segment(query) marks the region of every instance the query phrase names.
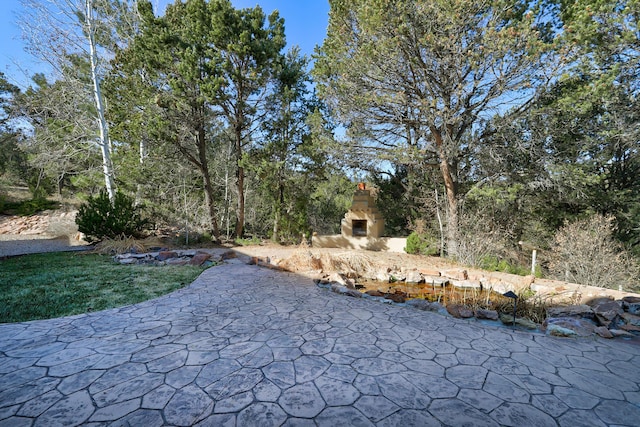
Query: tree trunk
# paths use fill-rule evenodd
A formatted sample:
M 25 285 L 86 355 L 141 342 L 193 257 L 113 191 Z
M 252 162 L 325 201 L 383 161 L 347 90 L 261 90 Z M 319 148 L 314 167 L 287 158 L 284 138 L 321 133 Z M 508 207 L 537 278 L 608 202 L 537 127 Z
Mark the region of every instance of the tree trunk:
M 280 238 L 279 233 L 280 211 L 280 207 L 278 203 L 275 203 L 273 208 L 274 210 L 274 219 L 273 228 L 272 241 L 276 243 L 278 243 Z
M 241 164 L 242 158 L 242 122 L 243 120 L 242 115 L 238 118 L 238 122 L 235 127 L 235 133 L 237 160 L 237 180 L 238 202 L 236 216 L 236 225 L 235 234 L 238 239 L 243 237 L 245 217 L 245 204 L 244 181 L 245 176 L 244 169 Z
M 225 164 L 225 184 L 224 207 L 224 212 L 222 220 L 222 224 L 225 225 L 226 223 L 226 239 L 229 240 L 230 238 L 230 206 L 231 200 L 230 196 L 229 173 L 229 165 L 231 161 L 232 155 L 232 145 L 230 141 L 227 146 L 227 154 Z
M 440 214 L 439 197 L 437 188 L 435 188 L 435 192 L 436 212 L 439 228 L 440 240 L 440 249 L 439 251 L 440 257 L 444 257 L 445 246 L 445 242 L 442 219 Z
M 440 160 L 440 167 L 445 187 L 447 199 L 447 227 L 446 231 L 447 239 L 447 255 L 450 257 L 456 257 L 458 254 L 459 240 L 459 220 L 458 211 L 457 188 L 456 184 L 453 178 L 452 169 L 448 161 L 448 154 L 444 142 L 442 133 L 438 129 L 432 128 L 431 131 L 434 137 Z
M 278 186 L 278 198 L 274 205 L 274 220 L 273 233 L 272 240 L 277 243 L 280 237 L 280 223 L 283 209 L 284 205 L 284 186 L 282 177 L 280 176 Z M 282 168 L 278 174 L 281 175 Z
M 85 20 L 87 36 L 90 50 L 90 65 L 94 96 L 98 118 L 100 134 L 100 139 L 99 146 L 101 151 L 103 162 L 103 172 L 105 180 L 105 187 L 110 200 L 113 202 L 115 195 L 114 169 L 111 157 L 111 150 L 107 123 L 105 117 L 105 110 L 101 90 L 99 77 L 97 71 L 97 59 L 96 44 L 94 36 L 93 7 L 93 0 L 85 0 L 86 10 L 86 15 Z
M 244 230 L 245 214 L 245 205 L 244 182 L 244 168 L 238 165 L 237 178 L 238 202 L 237 210 L 236 223 L 235 234 L 237 238 L 242 238 Z
M 146 144 L 143 137 L 140 142 L 139 147 L 139 166 L 141 170 L 144 166 L 144 163 L 147 156 Z M 135 203 L 136 207 L 142 205 L 143 193 L 143 186 L 141 182 L 136 183 Z
M 198 131 L 197 142 L 200 167 L 202 173 L 204 186 L 206 203 L 210 221 L 210 231 L 216 243 L 220 241 L 220 235 L 216 218 L 214 192 L 208 167 L 208 163 L 206 153 L 206 142 L 204 125 L 201 121 L 198 126 Z M 199 113 L 203 114 L 203 110 Z
M 457 193 L 451 188 L 455 187 L 449 171 L 443 171 L 443 176 L 445 179 L 445 187 L 447 195 L 448 208 L 447 213 L 447 252 L 448 256 L 454 258 L 458 255 L 459 243 L 459 224 Z
M 208 167 L 205 167 L 207 171 L 203 171 L 203 179 L 205 190 L 205 195 L 208 212 L 210 217 L 210 221 L 211 233 L 214 241 L 217 243 L 220 241 L 220 235 L 216 218 L 215 205 L 214 199 L 213 188 L 209 174 Z

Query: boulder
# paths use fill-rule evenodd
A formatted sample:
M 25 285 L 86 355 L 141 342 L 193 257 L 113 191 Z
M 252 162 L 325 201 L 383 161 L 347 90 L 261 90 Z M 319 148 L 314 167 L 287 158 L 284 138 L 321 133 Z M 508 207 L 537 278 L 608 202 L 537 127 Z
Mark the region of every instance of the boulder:
M 423 268 L 418 271 L 424 276 L 432 276 L 439 277 L 440 275 L 440 271 L 436 269 L 430 268 Z
M 331 291 L 336 293 L 343 294 L 349 289 L 345 286 L 339 283 L 335 282 L 332 282 L 330 287 Z
M 467 270 L 463 269 L 451 269 L 449 270 L 441 271 L 441 276 L 450 278 L 456 280 L 468 280 L 468 274 Z
M 553 325 L 549 325 L 546 329 L 546 333 L 553 336 L 564 337 L 577 336 L 576 332 L 571 329 L 562 327 L 558 325 L 552 324 Z
M 627 307 L 627 311 L 632 314 L 636 315 L 640 315 L 640 303 L 629 303 Z
M 454 303 L 450 303 L 452 304 L 447 304 L 446 309 L 448 313 L 452 316 L 456 318 L 470 318 L 474 316 L 473 311 L 465 305 Z
M 341 274 L 337 273 L 334 273 L 329 276 L 328 280 L 332 282 L 337 283 L 343 286 L 347 286 L 347 282 L 343 276 Z
M 520 318 L 516 317 L 515 322 L 516 325 L 529 329 L 537 329 L 538 325 L 534 322 L 528 319 L 524 318 Z M 513 325 L 513 316 L 506 314 L 499 314 L 499 318 L 502 323 L 509 326 Z
M 165 261 L 168 259 L 179 257 L 177 253 L 173 251 L 160 251 L 156 257 L 157 261 Z
M 584 319 L 571 317 L 559 317 L 557 318 L 547 318 L 543 324 L 543 328 L 546 329 L 548 334 L 558 336 L 573 336 L 575 335 L 584 337 L 593 335 L 594 331 L 597 326 L 594 322 L 588 319 Z M 567 335 L 559 335 L 561 334 L 560 330 L 570 330 L 574 333 Z M 553 333 L 549 332 L 549 329 L 557 331 Z
M 362 298 L 363 294 L 360 292 L 354 289 L 348 289 L 347 287 L 346 292 L 343 292 L 344 295 L 356 298 Z
M 430 303 L 433 310 L 443 315 L 447 314 L 446 309 L 441 303 L 437 302 Z
M 623 309 L 628 312 L 635 315 L 640 315 L 640 297 L 628 296 L 622 298 Z
M 621 317 L 625 311 L 622 308 L 622 302 L 620 301 L 607 300 L 595 303 L 592 307 L 596 318 L 600 325 L 609 328 L 609 329 L 618 327 L 623 322 Z
M 406 300 L 407 294 L 403 292 L 399 291 L 395 291 L 394 293 L 388 293 L 384 295 L 384 299 L 390 300 L 397 303 L 404 303 Z
M 387 284 L 390 280 L 390 276 L 389 273 L 387 269 L 383 269 L 385 270 L 379 271 L 377 272 L 374 278 L 374 280 L 381 282 L 387 282 Z
M 480 281 L 474 280 L 460 280 L 462 281 L 455 280 L 451 280 L 450 282 L 453 287 L 461 289 L 482 289 L 482 285 Z
M 499 320 L 504 324 L 510 326 L 514 324 L 514 317 L 511 315 L 506 314 L 502 313 L 504 314 L 499 314 Z
M 405 282 L 408 283 L 420 283 L 424 282 L 424 279 L 420 273 L 416 270 L 410 270 L 406 272 L 405 278 Z
M 273 256 L 269 257 L 266 257 L 266 262 L 270 264 L 275 266 L 279 266 L 282 261 L 280 258 Z M 319 266 L 313 261 L 317 259 L 314 257 L 310 262 L 312 270 L 313 269 L 322 270 L 321 265 Z
M 412 306 L 420 310 L 428 311 L 432 311 L 437 312 L 443 307 L 439 303 L 435 302 L 434 303 L 427 301 L 429 300 L 415 298 L 417 299 L 412 299 L 406 302 L 407 305 Z
M 345 278 L 345 282 L 347 287 L 350 289 L 356 289 L 356 283 L 354 279 L 349 278 Z
M 211 258 L 211 255 L 207 253 L 201 252 L 200 253 L 196 253 L 191 259 L 189 262 L 190 265 L 196 266 L 200 266 L 205 263 L 205 262 Z
M 475 312 L 475 317 L 479 319 L 495 320 L 499 320 L 498 312 L 494 310 L 484 309 L 477 309 Z
M 374 297 L 384 297 L 385 294 L 384 293 L 379 291 L 380 290 L 369 290 L 365 292 L 368 295 Z
M 610 339 L 614 337 L 614 336 L 607 328 L 602 326 L 597 326 L 599 327 L 594 328 L 594 333 L 603 338 Z
M 635 337 L 635 335 L 629 332 L 619 329 L 609 329 L 610 333 L 615 337 L 620 337 L 631 338 Z
M 431 287 L 441 287 L 446 286 L 449 282 L 449 280 L 445 278 L 433 276 L 425 276 L 424 278 L 425 284 Z
M 124 257 L 138 259 L 143 259 L 152 258 L 152 256 L 150 254 L 146 253 L 127 253 L 129 254 L 118 255 L 118 257 Z
M 529 319 L 525 318 L 516 318 L 516 325 L 532 330 L 538 329 L 538 325 L 534 322 Z
M 348 296 L 353 297 L 360 298 L 362 297 L 362 293 L 354 289 L 350 289 L 347 287 L 338 283 L 333 283 L 332 282 L 330 290 L 334 292 L 339 294 Z
M 624 324 L 620 326 L 619 329 L 629 332 L 636 333 L 640 333 L 640 326 L 638 326 L 631 324 Z
M 636 326 L 640 326 L 640 316 L 635 315 L 630 313 L 623 313 L 622 318 L 626 324 L 628 324 Z
M 220 255 L 220 256 L 223 261 L 237 258 L 237 254 L 236 252 L 232 250 L 228 250 Z
M 568 317 L 577 318 L 594 319 L 594 314 L 593 310 L 590 306 L 586 305 L 570 305 L 566 306 L 559 306 L 551 307 L 547 308 L 547 316 L 551 318 L 566 318 Z
M 172 258 L 166 261 L 167 266 L 168 265 L 178 265 L 183 266 L 181 265 L 186 265 L 190 262 L 188 259 L 184 258 Z
M 614 298 L 607 296 L 601 296 L 599 297 L 595 297 L 586 302 L 586 304 L 592 307 L 594 307 L 601 304 L 606 303 L 614 302 Z

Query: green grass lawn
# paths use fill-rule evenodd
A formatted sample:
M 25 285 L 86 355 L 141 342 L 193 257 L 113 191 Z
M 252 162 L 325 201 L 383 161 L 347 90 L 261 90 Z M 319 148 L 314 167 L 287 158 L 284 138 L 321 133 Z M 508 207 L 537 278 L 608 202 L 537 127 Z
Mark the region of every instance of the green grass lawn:
M 60 252 L 44 254 L 28 255 L 0 260 L 0 323 L 17 322 L 66 316 L 117 307 L 136 303 L 169 293 L 191 283 L 204 269 L 203 267 L 183 266 L 165 266 L 121 265 L 114 262 L 110 256 L 72 252 Z

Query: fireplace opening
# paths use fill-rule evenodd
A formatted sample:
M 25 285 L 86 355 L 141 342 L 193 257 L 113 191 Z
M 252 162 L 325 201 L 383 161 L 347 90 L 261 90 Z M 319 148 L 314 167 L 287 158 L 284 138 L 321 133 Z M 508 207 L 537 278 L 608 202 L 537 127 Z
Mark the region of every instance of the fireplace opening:
M 367 236 L 367 220 L 352 220 L 352 234 L 354 237 L 361 236 Z

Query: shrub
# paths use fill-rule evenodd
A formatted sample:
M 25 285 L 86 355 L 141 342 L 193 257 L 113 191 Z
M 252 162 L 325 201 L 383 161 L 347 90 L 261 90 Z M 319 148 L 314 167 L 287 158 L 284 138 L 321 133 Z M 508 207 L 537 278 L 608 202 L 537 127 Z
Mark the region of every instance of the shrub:
M 586 285 L 616 289 L 621 286 L 628 291 L 638 287 L 637 279 L 639 271 L 637 263 L 624 249 L 621 244 L 613 239 L 613 218 L 595 214 L 588 218 L 565 224 L 556 234 L 550 256 L 549 268 L 551 272 L 557 279 Z
M 424 234 L 420 234 L 416 232 L 412 232 L 407 239 L 405 250 L 408 254 L 417 254 L 421 255 L 432 256 L 437 254 L 439 250 L 438 243 L 434 238 L 428 235 Z
M 3 200 L 0 195 L 0 213 L 23 216 L 30 216 L 42 211 L 47 210 L 56 209 L 60 207 L 60 203 L 40 197 L 29 200 L 13 202 Z
M 501 259 L 497 256 L 487 255 L 481 259 L 478 266 L 484 270 L 491 271 L 496 271 L 525 276 L 531 273 L 530 269 L 529 269 L 505 259 Z
M 243 246 L 260 245 L 262 242 L 258 237 L 254 236 L 250 237 L 252 238 L 236 238 L 235 240 L 235 244 L 241 246 Z
M 457 252 L 455 256 L 456 261 L 464 265 L 483 268 L 482 265 L 489 259 L 493 258 L 497 260 L 502 259 L 512 259 L 509 253 L 508 238 L 510 234 L 508 230 L 502 228 L 495 222 L 491 216 L 478 212 L 460 214 L 459 221 L 460 231 Z
M 182 232 L 176 236 L 175 240 L 175 244 L 179 246 L 189 246 L 206 244 L 210 244 L 212 241 L 211 235 L 207 232 L 199 232 L 191 231 L 190 233 Z
M 18 214 L 22 216 L 29 216 L 45 210 L 55 209 L 59 207 L 59 203 L 55 201 L 49 200 L 43 197 L 37 197 L 33 199 L 26 201 L 20 203 L 18 210 Z
M 150 222 L 146 219 L 142 218 L 139 206 L 135 206 L 133 199 L 120 192 L 116 193 L 113 203 L 111 203 L 107 194 L 103 189 L 100 194 L 95 197 L 90 197 L 87 203 L 80 206 L 76 219 L 79 231 L 85 234 L 89 242 L 97 241 L 107 238 L 115 238 L 120 236 L 135 237 L 140 235 L 142 231 Z

